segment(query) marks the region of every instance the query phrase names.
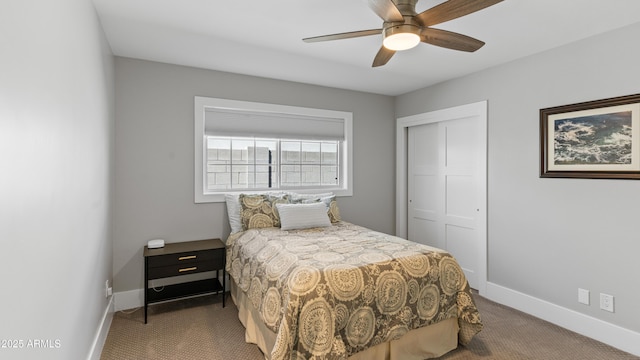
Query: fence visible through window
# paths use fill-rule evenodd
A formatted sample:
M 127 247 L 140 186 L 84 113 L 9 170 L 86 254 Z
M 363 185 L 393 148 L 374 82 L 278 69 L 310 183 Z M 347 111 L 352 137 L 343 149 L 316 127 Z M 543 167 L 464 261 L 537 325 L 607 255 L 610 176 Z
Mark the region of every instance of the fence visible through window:
M 206 190 L 211 191 L 238 190 L 247 189 L 261 190 L 276 189 L 290 189 L 312 187 L 334 187 L 340 184 L 339 178 L 340 158 L 339 153 L 340 145 L 339 141 L 290 140 L 207 136 L 206 167 Z

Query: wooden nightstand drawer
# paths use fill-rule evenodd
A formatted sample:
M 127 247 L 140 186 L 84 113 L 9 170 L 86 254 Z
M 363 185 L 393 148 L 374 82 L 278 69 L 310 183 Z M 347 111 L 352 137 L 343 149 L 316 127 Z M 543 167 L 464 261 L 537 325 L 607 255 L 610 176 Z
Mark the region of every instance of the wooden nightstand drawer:
M 206 250 L 195 252 L 188 252 L 150 257 L 149 260 L 149 268 L 171 266 L 182 266 L 188 264 L 210 262 L 214 262 L 218 269 L 223 264 L 225 255 L 224 249 L 214 249 L 210 250 Z
M 213 261 L 209 260 L 210 261 L 203 261 L 186 263 L 175 265 L 155 267 L 149 267 L 148 272 L 148 279 L 154 279 L 168 277 L 185 275 L 189 274 L 210 271 L 219 270 L 222 268 Z

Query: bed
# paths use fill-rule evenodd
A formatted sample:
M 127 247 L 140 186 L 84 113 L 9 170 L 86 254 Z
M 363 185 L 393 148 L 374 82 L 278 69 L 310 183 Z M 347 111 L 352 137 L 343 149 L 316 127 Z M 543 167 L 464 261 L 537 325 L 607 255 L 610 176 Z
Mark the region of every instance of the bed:
M 332 195 L 297 198 L 290 194 L 280 195 L 240 195 L 235 205 L 227 205 L 230 221 L 240 219 L 242 229 L 231 233 L 226 242 L 227 261 L 226 269 L 230 277 L 232 299 L 239 309 L 239 317 L 246 329 L 245 341 L 257 344 L 267 359 L 422 359 L 438 357 L 462 344 L 467 344 L 482 328 L 482 323 L 463 272 L 454 258 L 445 251 L 378 232 L 341 220 L 335 199 Z

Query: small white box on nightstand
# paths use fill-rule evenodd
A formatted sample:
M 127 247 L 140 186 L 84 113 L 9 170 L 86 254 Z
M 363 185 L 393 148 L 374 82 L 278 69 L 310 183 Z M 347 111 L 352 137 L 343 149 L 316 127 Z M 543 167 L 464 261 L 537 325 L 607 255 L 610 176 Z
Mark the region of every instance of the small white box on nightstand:
M 147 245 L 149 249 L 160 248 L 164 247 L 165 245 L 164 240 L 162 239 L 155 239 L 153 240 L 149 240 Z

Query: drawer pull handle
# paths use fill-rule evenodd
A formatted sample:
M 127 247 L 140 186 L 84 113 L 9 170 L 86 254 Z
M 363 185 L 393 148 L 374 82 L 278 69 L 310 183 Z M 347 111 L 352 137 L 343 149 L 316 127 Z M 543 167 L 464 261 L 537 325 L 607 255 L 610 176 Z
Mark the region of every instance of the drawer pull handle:
M 190 255 L 192 256 L 187 256 L 179 257 L 178 261 L 179 260 L 185 260 L 194 259 L 198 256 L 194 255 Z
M 197 267 L 191 267 L 187 268 L 183 268 L 178 270 L 179 272 L 183 272 L 192 271 L 197 269 Z

